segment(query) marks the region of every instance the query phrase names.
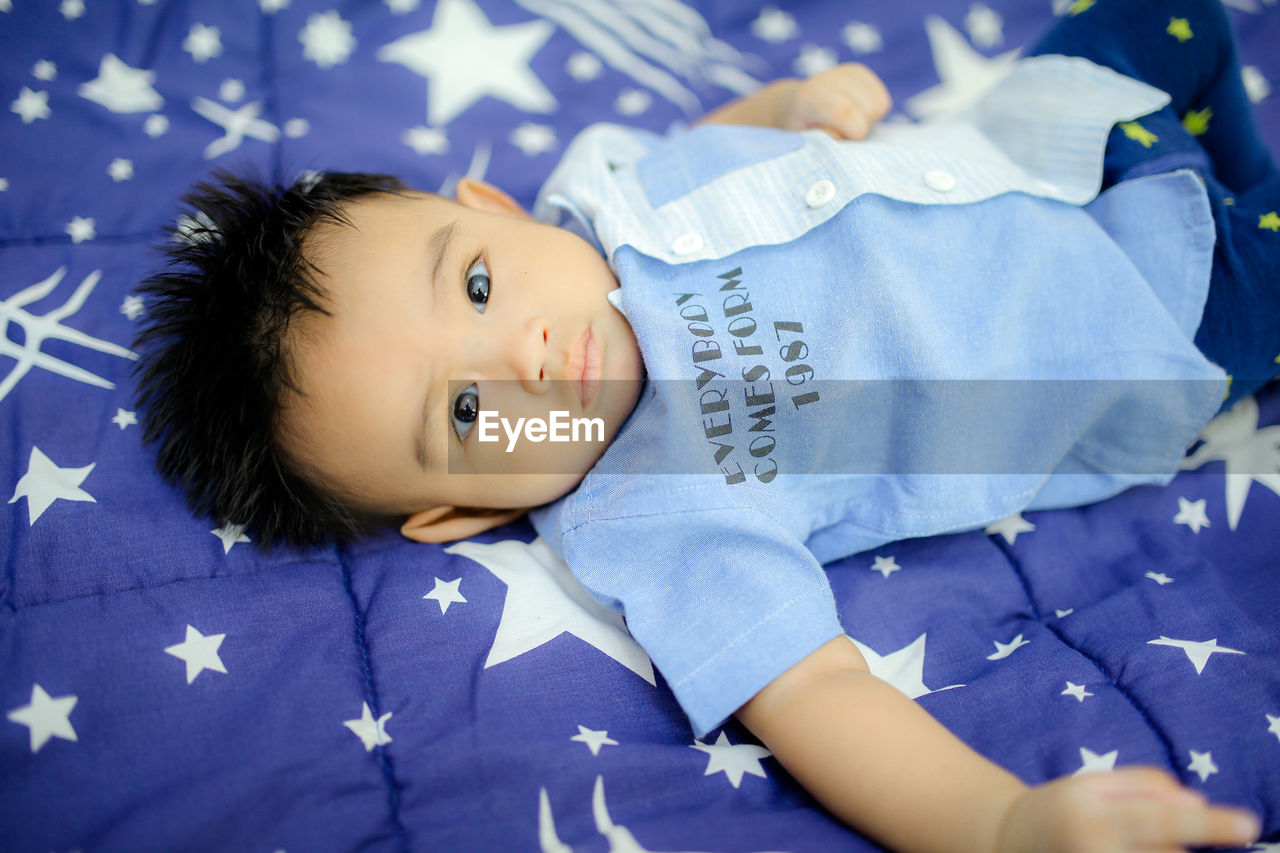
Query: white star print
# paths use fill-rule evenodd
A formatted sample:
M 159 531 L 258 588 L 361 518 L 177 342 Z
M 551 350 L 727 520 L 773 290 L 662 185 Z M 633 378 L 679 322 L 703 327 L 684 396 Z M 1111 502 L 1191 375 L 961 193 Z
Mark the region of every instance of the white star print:
M 1070 695 L 1076 698 L 1079 702 L 1083 702 L 1084 697 L 1096 695 L 1086 690 L 1084 685 L 1078 685 L 1068 681 L 1066 683 L 1066 689 L 1063 690 L 1060 695 Z
M 132 320 L 137 320 L 147 308 L 142 301 L 142 297 L 137 295 L 137 293 L 129 293 L 120 304 L 120 313 Z
M 633 88 L 629 88 L 621 92 L 615 100 L 614 105 L 615 111 L 626 116 L 636 116 L 641 114 L 649 108 L 652 102 L 652 97 L 645 91 Z
M 1023 634 L 1020 633 L 1008 643 L 1001 643 L 998 641 L 993 641 L 997 651 L 990 655 L 988 655 L 986 659 L 994 661 L 1006 658 L 1019 648 L 1030 643 L 1029 639 L 1024 641 Z
M 85 6 L 82 0 L 62 0 L 60 7 L 61 14 L 68 20 L 74 20 L 84 15 L 85 11 Z
M 1280 716 L 1273 716 L 1269 714 L 1264 714 L 1268 722 L 1268 732 L 1275 735 L 1280 742 Z
M 207 26 L 201 23 L 194 23 L 182 44 L 183 49 L 188 52 L 197 63 L 202 63 L 221 54 L 223 49 L 220 37 L 220 28 L 215 26 Z
M 214 529 L 209 532 L 221 540 L 226 555 L 235 544 L 248 543 L 252 540 L 245 533 L 246 525 L 240 524 L 226 524 Z
M 435 154 L 441 154 L 447 152 L 449 148 L 449 143 L 445 131 L 440 128 L 430 128 L 419 125 L 405 131 L 402 135 L 402 141 L 420 155 Z
M 389 9 L 395 14 L 403 15 L 416 10 L 420 4 L 420 0 L 384 0 Z
M 7 191 L 9 187 L 9 183 L 7 178 L 0 178 L 0 191 Z
M 80 487 L 97 463 L 79 468 L 61 468 L 51 461 L 38 447 L 33 445 L 29 458 L 27 471 L 18 482 L 9 503 L 14 503 L 20 498 L 25 496 L 28 502 L 29 526 L 33 525 L 56 500 L 62 500 L 97 503 L 95 498 Z
M 98 104 L 115 113 L 130 113 L 156 111 L 165 103 L 163 97 L 154 89 L 155 75 L 153 71 L 131 67 L 109 52 L 100 61 L 97 77 L 79 86 L 76 92 L 82 97 Z
M 598 756 L 601 748 L 605 745 L 618 745 L 617 741 L 609 738 L 606 730 L 595 731 L 578 724 L 579 733 L 569 739 L 572 741 L 581 742 L 587 745 L 593 756 Z
M 343 725 L 347 727 L 361 739 L 366 751 L 371 751 L 375 747 L 392 742 L 391 736 L 386 732 L 385 728 L 388 721 L 392 716 L 392 712 L 383 713 L 375 722 L 369 704 L 365 701 L 362 705 L 362 715 L 360 719 L 344 721 Z
M 868 23 L 853 20 L 842 29 L 842 37 L 846 45 L 853 51 L 859 53 L 870 53 L 880 51 L 883 45 L 880 29 Z
M 122 431 L 129 426 L 137 424 L 136 416 L 135 412 L 118 408 L 114 417 L 111 419 Z
M 153 138 L 157 138 L 167 132 L 169 128 L 169 121 L 164 115 L 158 114 L 153 114 L 146 119 L 143 126 L 144 132 L 149 136 Z
M 244 83 L 240 80 L 235 78 L 228 78 L 221 83 L 219 87 L 219 97 L 225 102 L 229 104 L 237 103 L 243 99 L 246 91 Z
M 881 573 L 883 578 L 888 578 L 893 572 L 900 571 L 901 567 L 896 562 L 896 560 L 894 556 L 885 557 L 877 555 L 874 558 L 874 564 L 871 568 L 871 571 L 877 571 Z
M 276 142 L 279 137 L 279 131 L 274 125 L 258 117 L 263 105 L 261 100 L 252 102 L 234 111 L 225 106 L 202 97 L 196 97 L 192 103 L 193 110 L 205 118 L 222 127 L 226 133 L 220 138 L 215 140 L 204 149 L 203 156 L 207 159 L 213 159 L 239 147 L 245 136 L 267 142 Z
M 273 14 L 289 6 L 290 0 L 259 0 L 260 11 L 265 14 Z
M 1079 750 L 1082 762 L 1082 766 L 1074 772 L 1071 776 L 1080 776 L 1092 773 L 1113 771 L 1115 763 L 1118 757 L 1118 750 L 1114 750 L 1101 756 L 1084 747 Z
M 870 647 L 850 637 L 852 641 L 861 653 L 871 673 L 900 691 L 909 698 L 914 699 L 930 693 L 966 686 L 960 683 L 934 689 L 928 688 L 923 681 L 923 668 L 927 633 L 921 635 L 905 647 L 882 656 Z
M 434 580 L 435 584 L 433 590 L 424 595 L 424 599 L 436 600 L 439 604 L 441 613 L 445 614 L 450 604 L 455 603 L 466 603 L 467 599 L 460 594 L 459 589 L 461 578 L 446 582 L 436 576 Z
M 441 127 L 486 95 L 498 98 L 525 112 L 550 113 L 558 105 L 555 98 L 527 66 L 531 58 L 551 36 L 554 27 L 545 20 L 493 27 L 472 0 L 438 0 L 429 29 L 407 35 L 381 47 L 377 54 L 379 60 L 401 64 L 428 80 L 428 124 Z
M 66 272 L 66 267 L 60 267 L 46 279 L 24 289 L 0 302 L 0 324 L 13 323 L 23 328 L 27 340 L 20 345 L 0 334 L 0 353 L 16 359 L 7 376 L 0 380 L 0 400 L 4 398 L 33 366 L 88 384 L 112 390 L 114 384 L 86 370 L 42 352 L 40 348 L 45 339 L 63 340 L 98 351 L 135 360 L 137 355 L 115 344 L 95 338 L 77 330 L 63 325 L 62 321 L 79 310 L 101 278 L 101 272 L 96 270 L 86 276 L 70 297 L 59 307 L 51 309 L 41 316 L 32 315 L 24 307 L 43 298 L 56 289 Z
M 115 182 L 119 182 L 132 179 L 134 175 L 133 164 L 130 159 L 117 157 L 110 163 L 107 171 L 110 176 Z
M 1154 581 L 1161 586 L 1171 583 L 1175 580 L 1174 579 L 1162 573 L 1151 571 L 1147 571 L 1144 576 Z
M 95 225 L 95 219 L 76 216 L 65 226 L 65 231 L 71 238 L 73 243 L 77 244 L 92 239 L 96 236 Z
M 811 76 L 835 67 L 838 61 L 837 55 L 834 49 L 827 47 L 807 43 L 801 46 L 799 54 L 793 63 L 793 69 L 799 74 L 805 76 Z
M 330 68 L 347 61 L 355 46 L 351 23 L 341 18 L 337 11 L 331 10 L 324 13 L 315 13 L 309 16 L 303 29 L 299 32 L 298 39 L 303 45 L 303 57 L 312 60 L 319 68 Z
M 1003 21 L 1000 15 L 983 3 L 974 3 L 966 15 L 964 21 L 965 27 L 973 43 L 982 48 L 992 48 L 1004 41 L 1003 28 Z
M 1211 525 L 1206 513 L 1206 499 L 1201 499 L 1193 502 L 1179 495 L 1179 511 L 1173 519 L 1174 523 L 1185 524 L 1197 535 L 1203 527 Z
M 1202 673 L 1210 656 L 1214 653 L 1246 654 L 1242 651 L 1218 646 L 1216 638 L 1205 641 L 1178 640 L 1162 636 L 1156 640 L 1148 641 L 1148 644 L 1170 646 L 1180 648 L 1184 651 L 1195 668 L 1198 675 Z
M 753 35 L 764 41 L 772 43 L 779 43 L 795 37 L 798 31 L 798 27 L 794 18 L 790 13 L 781 10 L 777 7 L 771 5 L 763 8 L 757 17 L 752 21 L 750 28 Z
M 743 775 L 747 773 L 766 779 L 766 774 L 759 759 L 771 756 L 771 752 L 764 747 L 752 744 L 731 744 L 722 730 L 713 746 L 695 740 L 691 748 L 705 752 L 709 757 L 703 776 L 712 775 L 717 772 L 723 772 L 734 788 L 740 787 Z
M 535 156 L 553 150 L 556 144 L 556 137 L 553 130 L 548 126 L 525 121 L 512 132 L 509 137 L 511 144 L 518 148 L 527 156 Z
M 1074 608 L 1069 608 L 1067 609 L 1055 609 L 1055 616 L 1060 619 L 1072 614 L 1074 612 Z
M 988 535 L 1002 535 L 1007 543 L 1011 545 L 1015 543 L 1017 536 L 1021 533 L 1034 531 L 1036 527 L 1033 523 L 1026 521 L 1020 513 L 1016 513 L 985 527 L 984 533 Z
M 571 55 L 566 63 L 567 73 L 575 80 L 579 82 L 588 82 L 597 79 L 603 70 L 602 64 L 598 58 L 588 52 L 580 50 Z
M 1259 414 L 1256 399 L 1246 396 L 1230 410 L 1218 416 L 1203 428 L 1199 436 L 1205 442 L 1179 464 L 1182 469 L 1193 469 L 1213 460 L 1225 461 L 1226 504 L 1229 530 L 1236 530 L 1251 485 L 1255 480 L 1280 496 L 1280 425 L 1257 428 Z
M 940 83 L 907 99 L 905 106 L 908 112 L 918 118 L 950 115 L 975 101 L 1009 73 L 1018 53 L 1013 50 L 989 59 L 974 51 L 962 35 L 943 19 L 935 15 L 928 15 L 925 20 L 926 31 Z
M 56 78 L 57 69 L 55 63 L 47 60 L 39 60 L 34 65 L 31 72 L 34 77 L 43 81 L 50 81 Z
M 24 85 L 20 91 L 18 98 L 11 103 L 11 111 L 17 113 L 26 125 L 38 119 L 46 119 L 50 117 L 51 111 L 48 105 L 48 92 L 43 90 L 34 91 Z
M 480 563 L 508 587 L 501 619 L 484 668 L 507 662 L 565 633 L 575 636 L 612 658 L 653 685 L 655 680 L 651 661 L 626 631 L 622 616 L 598 603 L 572 576 L 563 560 L 556 556 L 540 536 L 529 545 L 514 539 L 487 544 L 460 542 L 445 549 L 446 553 L 459 554 Z
M 1215 764 L 1212 759 L 1211 752 L 1198 752 L 1194 750 L 1189 750 L 1192 762 L 1185 768 L 1199 775 L 1202 783 L 1207 780 L 1208 776 L 1219 772 L 1219 768 Z
M 310 129 L 309 123 L 306 119 L 300 118 L 293 118 L 286 121 L 283 126 L 283 131 L 286 136 L 290 138 L 299 138 L 306 135 Z
M 184 642 L 164 648 L 165 652 L 184 661 L 186 665 L 186 683 L 191 684 L 200 673 L 206 669 L 227 674 L 226 669 L 218 654 L 218 650 L 226 634 L 204 635 L 188 623 Z
M 69 716 L 79 698 L 73 695 L 52 698 L 38 683 L 33 685 L 30 703 L 8 712 L 7 717 L 10 721 L 27 726 L 29 730 L 30 746 L 32 753 L 38 752 L 52 736 L 75 742 L 79 739 L 69 720 Z
M 607 840 L 609 853 L 660 853 L 641 844 L 626 826 L 614 823 L 608 811 L 602 774 L 596 776 L 591 799 L 591 815 L 595 829 Z M 541 853 L 572 853 L 572 848 L 563 842 L 558 835 L 547 789 L 544 785 L 539 791 L 537 834 Z

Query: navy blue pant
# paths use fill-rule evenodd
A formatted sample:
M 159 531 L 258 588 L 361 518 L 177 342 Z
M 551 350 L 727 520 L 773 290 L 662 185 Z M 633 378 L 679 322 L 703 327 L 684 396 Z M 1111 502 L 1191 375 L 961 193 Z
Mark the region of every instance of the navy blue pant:
M 1241 78 L 1233 34 L 1221 0 L 1079 0 L 1029 53 L 1079 55 L 1159 88 L 1172 96 L 1170 105 L 1156 113 L 1114 127 L 1105 151 L 1103 189 L 1125 179 L 1183 168 L 1193 168 L 1205 182 L 1217 230 L 1212 275 L 1205 311 L 1194 341 L 1201 351 L 1233 377 L 1224 409 L 1280 373 L 1280 174 L 1262 141 Z

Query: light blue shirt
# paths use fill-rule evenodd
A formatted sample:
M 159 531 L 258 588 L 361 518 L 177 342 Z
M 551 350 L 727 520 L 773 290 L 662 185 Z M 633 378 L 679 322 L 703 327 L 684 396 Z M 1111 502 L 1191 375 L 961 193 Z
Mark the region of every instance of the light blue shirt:
M 1156 111 L 1169 101 L 1161 91 L 1076 57 L 1026 58 L 974 107 L 946 123 L 880 126 L 866 141 L 838 142 L 824 134 L 709 125 L 666 138 L 610 125 L 591 127 L 576 139 L 542 191 L 535 213 L 595 241 L 620 279 L 617 306 L 635 330 L 649 377 L 639 403 L 607 452 L 573 493 L 533 513 L 534 524 L 593 596 L 622 613 L 702 736 L 787 668 L 842 631 L 821 563 L 899 539 L 975 529 L 1022 510 L 1079 505 L 1104 499 L 1134 484 L 1167 482 L 1190 442 L 1223 400 L 1226 377 L 1191 342 L 1205 304 L 1215 232 L 1203 186 L 1189 170 L 1128 181 L 1099 196 L 1104 145 L 1112 125 Z

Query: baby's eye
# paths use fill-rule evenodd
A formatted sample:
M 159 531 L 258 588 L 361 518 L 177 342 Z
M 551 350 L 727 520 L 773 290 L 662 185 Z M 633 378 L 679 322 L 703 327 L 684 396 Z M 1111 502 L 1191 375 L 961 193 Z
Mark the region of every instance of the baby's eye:
M 465 287 L 467 297 L 480 313 L 484 313 L 489 297 L 491 282 L 489 272 L 483 260 L 477 260 L 467 271 L 467 279 Z
M 478 389 L 474 383 L 461 391 L 454 399 L 452 407 L 452 419 L 454 431 L 460 439 L 465 439 L 478 417 L 479 411 Z

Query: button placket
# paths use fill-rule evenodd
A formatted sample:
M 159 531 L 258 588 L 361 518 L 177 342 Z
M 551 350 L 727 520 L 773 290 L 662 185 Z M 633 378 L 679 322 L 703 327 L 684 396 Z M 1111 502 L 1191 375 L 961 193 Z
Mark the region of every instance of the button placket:
M 687 255 L 692 254 L 702 249 L 704 245 L 704 241 L 700 234 L 693 232 L 688 232 L 681 235 L 674 240 L 671 246 L 671 251 L 678 255 Z
M 931 189 L 938 192 L 948 192 L 954 189 L 956 185 L 956 179 L 954 175 L 948 172 L 937 169 L 926 171 L 923 176 L 924 183 Z
M 818 208 L 830 202 L 835 196 L 836 191 L 835 186 L 830 180 L 823 179 L 816 182 L 811 185 L 805 195 L 805 202 L 811 208 Z

